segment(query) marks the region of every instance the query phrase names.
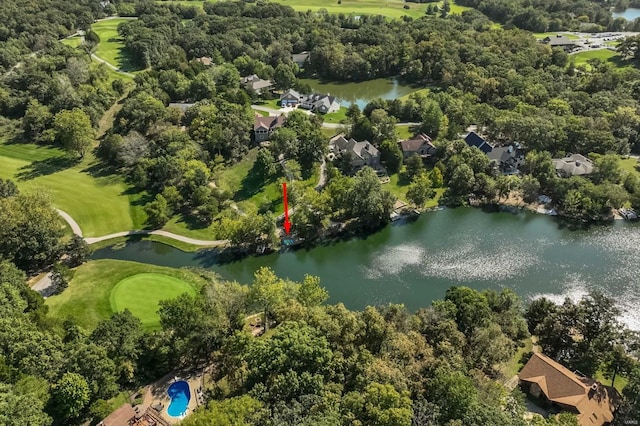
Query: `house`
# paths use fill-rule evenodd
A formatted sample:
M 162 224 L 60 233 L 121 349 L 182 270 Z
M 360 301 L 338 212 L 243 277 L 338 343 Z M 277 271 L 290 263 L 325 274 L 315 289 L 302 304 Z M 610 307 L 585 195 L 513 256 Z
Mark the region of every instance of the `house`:
M 268 92 L 273 86 L 273 82 L 270 80 L 266 80 L 262 79 L 255 74 L 249 76 L 241 78 L 241 83 L 247 90 L 251 90 L 258 94 L 262 94 Z
M 418 155 L 424 159 L 434 156 L 437 150 L 435 146 L 433 145 L 431 137 L 422 133 L 415 136 L 411 139 L 404 140 L 399 142 L 399 146 L 403 153 L 403 159 L 405 160 L 414 155 Z
M 506 174 L 515 174 L 519 173 L 519 168 L 525 163 L 525 153 L 518 143 L 514 143 L 508 146 L 494 147 L 487 155 L 489 159 L 496 162 L 501 173 Z
M 352 138 L 348 140 L 344 137 L 344 134 L 339 134 L 331 139 L 329 144 L 330 152 L 329 157 L 337 158 L 343 155 L 349 155 L 351 159 L 351 164 L 354 169 L 358 169 L 365 166 L 369 166 L 375 169 L 380 169 L 380 152 L 370 142 L 366 141 L 358 142 Z
M 205 66 L 209 66 L 213 64 L 212 58 L 203 56 L 203 57 L 196 58 L 196 61 L 200 62 L 201 64 Z
M 302 97 L 299 93 L 292 89 L 289 89 L 283 93 L 280 97 L 280 105 L 283 107 L 293 107 L 297 106 L 300 102 Z
M 187 109 L 194 106 L 196 104 L 194 103 L 169 103 L 168 107 L 173 108 L 180 109 L 183 113 L 186 112 Z
M 340 109 L 340 100 L 336 97 L 329 94 L 312 94 L 310 95 L 305 95 L 301 97 L 299 106 L 302 108 L 311 110 L 311 111 L 324 114 L 335 112 Z
M 554 47 L 558 47 L 564 49 L 565 51 L 569 51 L 576 47 L 576 43 L 570 39 L 566 36 L 558 34 L 559 35 L 545 37 L 542 41 L 542 43 L 546 44 L 553 48 Z
M 552 159 L 553 164 L 559 177 L 579 176 L 591 174 L 593 171 L 593 164 L 589 159 L 579 154 L 573 154 L 567 157 L 556 159 Z
M 501 173 L 506 174 L 515 174 L 519 173 L 519 168 L 524 164 L 525 156 L 525 152 L 517 142 L 507 146 L 495 147 L 488 142 L 473 131 L 470 131 L 464 138 L 466 143 L 470 146 L 475 146 L 487 155 L 489 159 L 496 162 Z
M 572 371 L 550 358 L 540 353 L 534 353 L 519 374 L 520 385 L 523 391 L 534 398 L 538 404 L 552 412 L 568 411 L 577 415 L 578 423 L 582 426 L 603 426 L 611 423 L 620 397 L 618 393 L 614 388 L 605 386 L 590 378 L 584 377 L 581 373 Z
M 299 68 L 304 68 L 304 66 L 310 55 L 311 54 L 307 51 L 303 51 L 303 52 L 296 54 L 292 54 L 291 57 L 292 62 L 293 62 L 298 65 Z
M 476 133 L 474 131 L 470 131 L 464 138 L 465 142 L 470 146 L 474 146 L 478 148 L 486 154 L 493 150 L 493 146 L 486 141 Z
M 280 115 L 278 116 L 257 116 L 254 118 L 253 137 L 254 142 L 259 143 L 269 139 L 270 136 L 275 130 L 283 125 L 285 121 L 285 115 Z
M 128 426 L 132 424 L 135 420 L 137 414 L 133 408 L 130 404 L 124 404 L 117 409 L 99 423 L 98 422 L 98 426 Z

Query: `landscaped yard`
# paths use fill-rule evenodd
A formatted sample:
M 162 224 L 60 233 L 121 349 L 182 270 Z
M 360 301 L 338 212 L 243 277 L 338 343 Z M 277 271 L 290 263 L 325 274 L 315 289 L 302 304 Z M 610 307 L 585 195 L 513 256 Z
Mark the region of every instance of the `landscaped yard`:
M 98 44 L 94 53 L 100 58 L 105 60 L 114 66 L 124 71 L 134 71 L 138 69 L 132 64 L 124 51 L 124 44 L 117 31 L 117 28 L 120 23 L 125 22 L 130 18 L 117 18 L 113 19 L 102 20 L 94 23 L 91 27 L 93 31 L 97 33 L 100 38 L 100 43 Z
M 135 313 L 142 316 L 147 328 L 158 328 L 157 307 L 157 301 L 172 298 L 185 291 L 193 293 L 205 281 L 200 276 L 190 271 L 133 262 L 103 259 L 88 262 L 77 268 L 69 286 L 62 294 L 50 297 L 46 301 L 51 316 L 61 321 L 68 317 L 72 318 L 82 327 L 88 330 L 94 329 L 99 321 L 109 318 L 114 311 L 114 303 L 117 308 L 127 307 Z M 126 292 L 115 288 L 120 282 L 123 288 L 129 287 Z M 138 278 L 130 281 L 122 281 L 134 276 Z M 146 280 L 150 277 L 155 277 L 154 280 Z M 154 282 L 159 284 L 154 286 Z
M 146 217 L 139 203 L 140 195 L 133 192 L 120 176 L 104 173 L 98 161 L 89 153 L 83 161 L 76 164 L 70 162 L 62 151 L 56 148 L 40 146 L 33 144 L 14 144 L 6 142 L 0 144 L 0 178 L 13 179 L 21 190 L 28 191 L 43 189 L 50 193 L 53 205 L 71 215 L 79 224 L 85 236 L 98 236 L 131 229 L 141 228 Z
M 387 183 L 382 185 L 383 189 L 385 189 L 392 193 L 395 197 L 402 201 L 407 202 L 406 194 L 410 184 L 405 182 L 400 178 L 402 171 L 400 173 L 394 174 L 390 176 L 390 181 Z M 429 199 L 425 205 L 425 208 L 431 208 L 439 206 L 439 201 L 445 191 L 445 188 L 435 188 L 435 194 L 433 198 Z
M 331 123 L 340 123 L 347 119 L 346 114 L 346 113 L 348 109 L 344 107 L 342 107 L 337 111 L 332 113 L 321 115 L 323 117 L 324 121 L 324 122 Z

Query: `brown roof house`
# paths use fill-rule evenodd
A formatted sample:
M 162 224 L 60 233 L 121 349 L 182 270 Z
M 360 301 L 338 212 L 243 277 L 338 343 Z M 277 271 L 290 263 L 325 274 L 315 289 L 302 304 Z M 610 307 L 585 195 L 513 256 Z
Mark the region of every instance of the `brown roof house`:
M 425 134 L 421 133 L 410 139 L 405 140 L 398 142 L 403 153 L 404 160 L 405 160 L 414 155 L 418 155 L 424 159 L 430 157 L 435 154 L 437 150 L 435 146 L 433 145 L 431 137 Z
M 278 116 L 256 116 L 254 119 L 253 138 L 254 142 L 259 143 L 268 140 L 270 136 L 275 130 L 283 125 L 285 121 L 285 115 L 280 115 Z
M 539 404 L 553 412 L 565 411 L 576 414 L 580 426 L 603 426 L 611 423 L 619 398 L 619 394 L 614 388 L 605 386 L 590 378 L 585 377 L 577 371 L 573 372 L 552 359 L 540 353 L 534 353 L 519 374 L 520 385 L 524 392 L 536 399 Z
M 380 152 L 370 142 L 366 141 L 359 142 L 352 138 L 348 140 L 344 137 L 344 134 L 339 134 L 331 139 L 329 144 L 330 152 L 329 157 L 337 158 L 343 155 L 349 155 L 351 159 L 351 164 L 354 169 L 358 169 L 365 166 L 369 166 L 375 169 L 380 169 Z
M 567 157 L 556 159 L 551 159 L 557 173 L 561 177 L 565 177 L 587 175 L 593 173 L 593 164 L 589 159 L 579 154 L 573 154 Z
M 99 423 L 98 422 L 98 426 L 128 426 L 134 423 L 136 419 L 136 412 L 130 404 L 124 404 L 117 409 Z

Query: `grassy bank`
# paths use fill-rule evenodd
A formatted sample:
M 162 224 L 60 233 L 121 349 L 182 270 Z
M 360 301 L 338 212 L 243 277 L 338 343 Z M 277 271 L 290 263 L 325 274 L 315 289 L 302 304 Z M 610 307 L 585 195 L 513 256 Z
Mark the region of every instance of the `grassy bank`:
M 96 260 L 88 262 L 77 268 L 68 288 L 61 294 L 47 298 L 46 303 L 49 308 L 49 314 L 54 318 L 60 320 L 70 317 L 77 321 L 80 326 L 88 330 L 93 329 L 99 321 L 109 318 L 113 311 L 111 299 L 113 288 L 124 279 L 140 274 L 159 274 L 190 284 L 194 289 L 204 283 L 204 279 L 189 270 L 163 267 L 134 262 L 114 260 Z M 141 307 L 149 311 L 149 304 L 146 299 L 157 301 L 165 294 L 174 293 L 170 290 L 165 292 L 166 286 L 156 293 L 152 286 L 147 288 L 147 293 L 139 297 L 137 301 L 132 299 L 127 302 L 136 306 L 136 302 Z M 146 322 L 151 329 L 158 324 Z

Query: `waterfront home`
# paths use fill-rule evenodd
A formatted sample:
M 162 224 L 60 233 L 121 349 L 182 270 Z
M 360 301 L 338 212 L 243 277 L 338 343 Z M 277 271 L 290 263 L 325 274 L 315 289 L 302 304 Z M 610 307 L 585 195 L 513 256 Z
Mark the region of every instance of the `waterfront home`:
M 329 144 L 330 152 L 330 158 L 337 158 L 343 155 L 349 155 L 353 169 L 358 169 L 365 166 L 369 166 L 375 169 L 380 169 L 380 152 L 367 140 L 359 142 L 352 138 L 348 140 L 344 137 L 344 134 L 339 134 L 331 139 Z
M 253 139 L 255 143 L 259 143 L 268 140 L 270 136 L 275 130 L 283 125 L 285 121 L 285 115 L 280 115 L 278 116 L 255 116 L 254 120 L 253 135 Z
M 266 80 L 262 79 L 255 74 L 249 76 L 241 78 L 241 83 L 247 90 L 251 90 L 257 94 L 263 94 L 268 92 L 273 86 L 273 82 L 270 80 Z
M 403 155 L 403 159 L 405 160 L 414 155 L 418 155 L 425 160 L 436 154 L 437 148 L 433 145 L 431 137 L 423 133 L 421 133 L 409 139 L 398 142 Z
M 540 353 L 534 353 L 518 375 L 520 385 L 523 391 L 534 399 L 536 403 L 553 414 L 563 411 L 569 412 L 577 415 L 578 423 L 582 426 L 603 426 L 611 423 L 620 397 L 615 388 L 609 387 L 583 375 L 577 371 L 573 372 L 564 366 L 550 358 Z
M 558 175 L 558 176 L 562 177 L 579 176 L 591 174 L 593 171 L 593 164 L 589 159 L 580 154 L 573 154 L 564 158 L 552 159 L 552 161 Z
M 300 103 L 302 96 L 296 91 L 292 89 L 289 89 L 281 95 L 279 100 L 281 107 L 296 107 Z
M 519 168 L 524 164 L 525 156 L 524 151 L 518 143 L 514 143 L 507 146 L 494 146 L 471 130 L 464 138 L 465 142 L 472 147 L 476 147 L 486 154 L 488 158 L 496 163 L 499 171 L 503 174 L 515 174 L 519 173 Z
M 318 113 L 325 114 L 335 112 L 340 109 L 340 100 L 336 97 L 329 94 L 312 94 L 308 95 L 304 95 L 301 97 L 299 107 L 310 110 Z

